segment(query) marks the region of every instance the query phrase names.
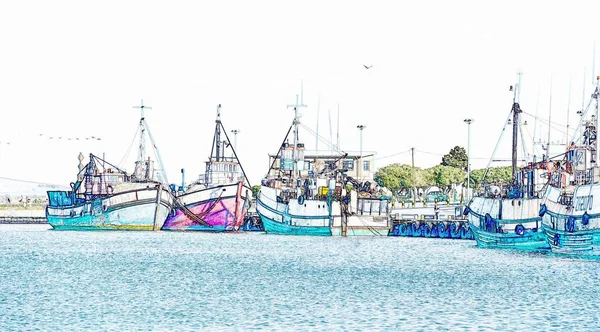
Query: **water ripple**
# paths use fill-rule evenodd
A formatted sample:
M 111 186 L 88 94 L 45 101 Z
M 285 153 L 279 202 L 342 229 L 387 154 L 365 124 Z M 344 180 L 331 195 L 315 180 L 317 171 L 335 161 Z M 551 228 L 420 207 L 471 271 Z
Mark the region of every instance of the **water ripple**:
M 217 234 L 153 232 L 56 232 L 40 226 L 11 226 L 0 226 L 0 327 L 4 330 L 105 330 L 109 331 L 288 330 L 595 330 L 599 328 L 600 262 L 559 257 L 549 254 L 477 249 L 472 241 L 409 238 L 336 238 L 283 237 L 260 234 Z

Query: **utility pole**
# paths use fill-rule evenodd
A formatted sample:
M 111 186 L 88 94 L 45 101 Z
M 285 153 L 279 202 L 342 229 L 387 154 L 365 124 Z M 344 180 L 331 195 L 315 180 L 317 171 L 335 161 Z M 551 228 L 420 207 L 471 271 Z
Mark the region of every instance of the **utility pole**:
M 412 165 L 413 169 L 415 167 L 414 160 L 414 147 L 411 148 Z

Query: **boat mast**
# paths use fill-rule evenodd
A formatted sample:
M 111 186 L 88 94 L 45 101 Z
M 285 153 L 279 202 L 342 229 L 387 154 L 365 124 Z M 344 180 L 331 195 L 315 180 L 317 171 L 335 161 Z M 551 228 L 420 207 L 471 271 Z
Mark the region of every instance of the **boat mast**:
M 298 133 L 298 126 L 300 123 L 300 117 L 298 114 L 298 108 L 303 107 L 307 107 L 307 105 L 303 104 L 303 82 L 301 82 L 301 88 L 300 101 L 298 95 L 296 95 L 296 105 L 287 105 L 288 108 L 294 108 L 293 133 L 294 134 L 293 141 L 293 158 L 294 162 L 293 169 L 293 176 L 296 176 L 297 168 L 297 160 L 298 162 L 297 153 Z
M 140 139 L 138 155 L 138 161 L 142 166 L 145 161 L 145 126 L 145 122 L 144 109 L 152 109 L 152 107 L 145 106 L 142 99 L 141 102 L 140 106 L 133 106 L 133 108 L 139 108 L 141 111 L 141 116 L 139 124 L 140 129 Z
M 221 147 L 220 130 L 221 126 L 220 113 L 221 108 L 221 104 L 218 104 L 217 109 L 217 115 L 215 123 L 216 123 L 216 127 L 215 132 L 214 141 L 216 145 L 216 150 L 215 161 L 220 161 Z
M 548 130 L 548 137 L 546 147 L 546 159 L 548 159 L 549 161 L 550 155 L 551 135 L 551 127 L 552 121 L 551 123 L 552 107 L 552 98 L 553 82 L 552 77 L 551 75 L 550 83 L 549 104 L 549 109 Z
M 597 151 L 599 150 L 597 149 L 598 141 L 597 137 L 598 127 L 599 104 L 600 82 L 600 76 L 596 76 L 596 87 L 594 92 L 593 97 L 596 101 L 594 116 L 594 132 L 591 136 L 593 137 L 592 152 L 593 157 L 592 160 L 592 167 L 596 167 L 598 158 Z
M 512 151 L 512 177 L 514 180 L 516 176 L 517 166 L 517 149 L 518 133 L 519 119 L 519 115 L 522 111 L 520 108 L 518 101 L 521 82 L 521 77 L 522 73 L 520 71 L 518 74 L 518 81 L 514 88 L 512 112 L 513 112 L 513 128 Z

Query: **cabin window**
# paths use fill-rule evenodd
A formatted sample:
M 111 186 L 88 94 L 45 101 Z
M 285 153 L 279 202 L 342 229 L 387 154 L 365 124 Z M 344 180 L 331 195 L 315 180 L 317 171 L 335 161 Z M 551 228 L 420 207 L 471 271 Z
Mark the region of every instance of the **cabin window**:
M 354 168 L 354 160 L 344 160 L 343 163 L 343 168 L 350 170 L 353 170 Z
M 370 161 L 363 161 L 363 170 L 366 171 L 370 171 Z
M 304 161 L 304 169 L 306 170 L 310 170 L 311 168 L 310 169 L 311 164 L 310 161 Z

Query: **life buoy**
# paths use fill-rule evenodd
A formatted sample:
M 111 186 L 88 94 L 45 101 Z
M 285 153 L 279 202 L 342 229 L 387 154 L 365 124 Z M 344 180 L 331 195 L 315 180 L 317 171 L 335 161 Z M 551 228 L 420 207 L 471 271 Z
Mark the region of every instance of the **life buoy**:
M 541 204 L 540 207 L 539 213 L 539 217 L 543 217 L 546 213 L 547 212 L 547 208 L 546 204 Z
M 573 232 L 575 228 L 575 218 L 574 216 L 570 216 L 567 221 L 565 227 L 565 229 L 569 232 Z
M 490 214 L 486 214 L 484 218 L 485 224 L 485 230 L 489 232 L 495 232 L 496 230 L 495 224 L 495 220 L 492 218 Z
M 588 225 L 589 223 L 590 218 L 589 213 L 588 215 L 586 210 L 582 216 L 582 224 L 584 225 Z
M 515 233 L 520 236 L 523 236 L 525 232 L 525 229 L 523 225 L 521 224 L 519 224 L 515 226 Z
M 553 242 L 554 246 L 559 246 L 560 242 L 560 235 L 557 233 L 555 233 L 553 238 Z

